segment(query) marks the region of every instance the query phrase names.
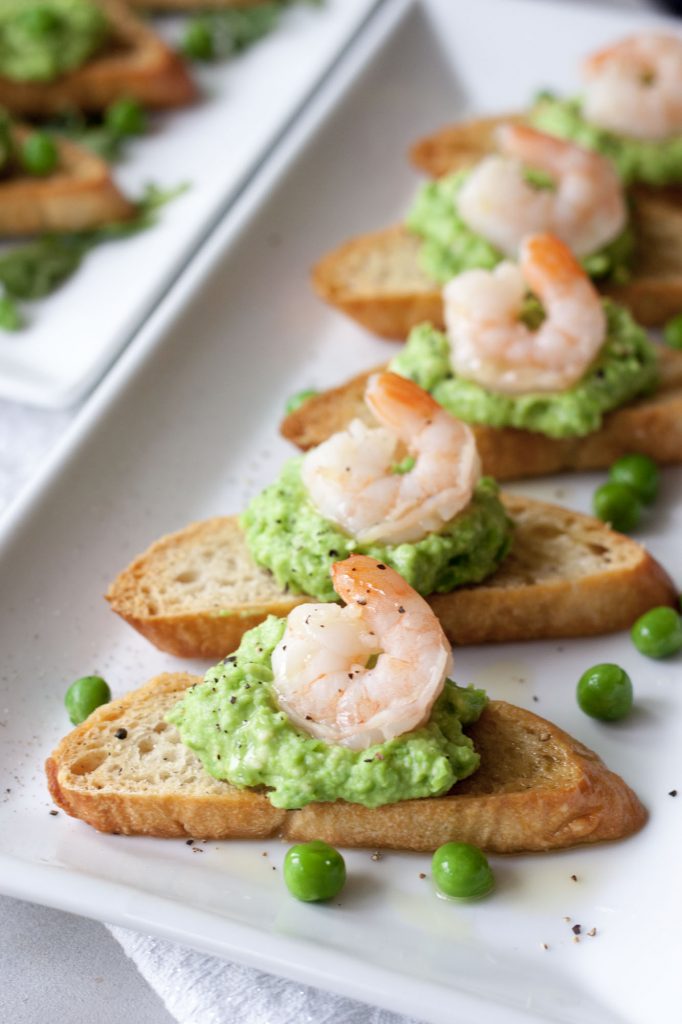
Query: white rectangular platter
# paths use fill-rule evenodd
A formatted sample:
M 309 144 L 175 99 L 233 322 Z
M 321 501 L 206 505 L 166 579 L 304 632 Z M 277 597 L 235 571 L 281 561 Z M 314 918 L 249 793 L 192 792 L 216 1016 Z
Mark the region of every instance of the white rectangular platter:
M 153 117 L 151 133 L 127 146 L 125 158 L 113 170 L 126 195 L 139 198 L 149 181 L 168 189 L 186 183 L 189 190 L 161 212 L 158 224 L 150 231 L 94 250 L 71 280 L 49 297 L 28 307 L 28 327 L 15 334 L 0 332 L 0 396 L 54 408 L 72 406 L 92 387 L 138 328 L 243 185 L 247 177 L 277 139 L 379 0 L 328 0 L 323 6 L 296 5 L 283 13 L 279 27 L 244 54 L 215 66 L 192 64 L 192 70 L 200 88 L 200 98 L 193 106 Z M 151 23 L 170 40 L 181 38 L 183 19 L 158 17 Z
M 114 618 L 100 596 L 115 573 L 156 536 L 206 515 L 239 511 L 251 495 L 273 479 L 289 450 L 276 433 L 286 396 L 302 388 L 327 386 L 391 356 L 393 344 L 375 340 L 314 300 L 305 271 L 322 252 L 352 232 L 388 224 L 402 214 L 418 180 L 404 159 L 408 144 L 426 131 L 468 112 L 521 106 L 538 84 L 570 89 L 575 61 L 583 52 L 642 23 L 632 18 L 534 2 L 480 0 L 475 4 L 397 0 L 381 9 L 287 137 L 94 395 L 31 494 L 7 517 L 0 543 L 0 889 L 12 894 L 149 932 L 437 1023 L 511 1024 L 538 1020 L 579 1024 L 672 1024 L 679 1020 L 681 874 L 678 867 L 682 801 L 667 794 L 682 787 L 680 659 L 658 664 L 636 654 L 627 636 L 458 650 L 454 677 L 548 716 L 596 751 L 634 786 L 651 812 L 648 826 L 629 842 L 550 855 L 492 859 L 498 885 L 493 898 L 464 907 L 438 900 L 428 879 L 429 859 L 420 855 L 350 851 L 348 888 L 330 907 L 299 904 L 287 895 L 280 876 L 284 849 L 280 843 L 207 843 L 197 855 L 183 842 L 100 835 L 62 814 L 51 816 L 41 763 L 68 726 L 61 700 L 71 679 L 97 670 L 108 678 L 117 696 L 162 670 L 205 668 L 163 656 Z M 638 705 L 629 720 L 609 728 L 585 717 L 575 705 L 575 682 L 587 666 L 604 661 L 620 662 L 633 676 Z M 682 472 L 673 469 L 639 536 L 682 582 Z M 587 511 L 599 474 L 543 480 L 519 489 Z M 581 942 L 574 942 L 573 923 L 583 925 Z

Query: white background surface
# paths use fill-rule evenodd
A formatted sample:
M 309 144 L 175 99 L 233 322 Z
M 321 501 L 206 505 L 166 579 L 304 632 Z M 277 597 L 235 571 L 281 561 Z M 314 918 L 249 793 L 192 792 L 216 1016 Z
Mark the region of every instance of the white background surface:
M 67 951 L 70 936 L 74 934 L 72 921 L 52 912 L 29 908 L 22 912 L 16 904 L 12 904 L 11 921 L 21 921 L 25 930 L 34 934 L 29 942 L 10 941 L 9 948 L 27 950 L 24 958 L 0 958 L 8 978 L 0 990 L 0 1006 L 3 1018 L 20 1022 L 46 1019 L 78 1023 L 93 1018 L 87 1016 L 88 998 L 96 1000 L 95 971 L 101 953 L 108 958 L 107 938 L 92 925 L 82 922 L 82 941 L 88 946 L 87 955 L 76 962 L 76 970 L 55 979 L 54 1001 L 48 1002 L 44 985 L 50 977 L 48 964 L 61 964 L 61 955 Z M 41 419 L 14 409 L 12 419 L 7 407 L 0 409 L 0 424 L 8 429 L 11 421 L 14 439 L 27 438 L 38 439 L 38 444 L 33 446 L 38 459 L 38 449 L 64 422 L 61 417 Z M 95 1002 L 98 1020 L 116 1022 L 130 1019 L 131 1015 L 123 994 L 118 1001 L 106 998 Z M 135 984 L 130 969 L 113 957 L 107 978 L 119 980 L 109 991 L 129 992 Z M 161 1011 L 141 1002 L 136 1007 L 141 1020 L 156 1024 L 168 1019 Z M 9 480 L 17 478 L 6 457 L 6 453 L 15 446 L 8 443 L 0 452 L 0 460 Z M 563 500 L 581 502 L 579 490 L 570 485 Z M 51 925 L 57 918 L 64 943 L 60 946 Z M 52 1006 L 49 1018 L 40 1016 L 38 1008 Z M 397 199 L 396 195 L 388 197 L 386 213 L 392 212 L 387 208 Z M 2 934 L 5 941 L 12 933 L 6 927 Z M 654 536 L 661 523 L 653 522 L 652 527 Z M 3 901 L 2 908 L 8 914 L 9 901 Z M 642 934 L 640 942 L 646 949 L 646 935 Z M 300 381 L 308 385 L 313 380 Z

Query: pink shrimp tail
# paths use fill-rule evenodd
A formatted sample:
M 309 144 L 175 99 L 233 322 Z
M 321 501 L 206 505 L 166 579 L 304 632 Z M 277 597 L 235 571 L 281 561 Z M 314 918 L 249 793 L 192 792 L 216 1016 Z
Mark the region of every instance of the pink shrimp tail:
M 520 263 L 526 281 L 531 289 L 540 295 L 550 286 L 559 287 L 573 285 L 579 280 L 583 280 L 594 290 L 588 276 L 569 248 L 556 236 L 549 234 L 536 234 L 527 236 L 522 240 L 520 251 Z
M 526 125 L 506 123 L 500 126 L 497 131 L 497 140 L 500 151 L 507 156 L 515 157 L 539 167 L 559 171 L 559 164 L 568 154 L 581 149 L 573 143 L 556 138 Z
M 406 417 L 413 416 L 424 420 L 434 416 L 442 409 L 431 395 L 408 378 L 387 371 L 371 376 L 365 391 L 365 402 L 375 414 L 380 422 L 396 430 L 405 424 Z
M 367 555 L 354 554 L 342 561 L 333 563 L 331 570 L 332 581 L 337 594 L 348 604 L 358 601 L 365 603 L 368 595 L 378 592 L 383 595 L 390 594 L 399 597 L 412 590 L 402 577 L 393 569 Z

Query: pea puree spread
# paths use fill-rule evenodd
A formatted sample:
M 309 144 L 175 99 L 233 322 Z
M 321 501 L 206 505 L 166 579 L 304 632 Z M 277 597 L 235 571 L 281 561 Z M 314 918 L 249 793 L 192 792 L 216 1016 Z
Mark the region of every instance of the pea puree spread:
M 314 801 L 344 800 L 373 807 L 401 800 L 445 794 L 455 782 L 475 772 L 480 759 L 461 727 L 477 721 L 487 701 L 484 691 L 459 687 L 448 680 L 426 727 L 360 751 L 329 745 L 297 729 L 277 705 L 272 686 L 271 655 L 284 632 L 286 620 L 272 616 L 244 636 L 236 653 L 208 671 L 204 682 L 191 688 L 166 718 L 178 728 L 183 742 L 196 752 L 209 774 L 239 787 L 268 786 L 268 798 L 276 808 L 298 808 Z
M 330 569 L 332 563 L 343 559 L 353 552 L 367 554 L 393 568 L 421 595 L 450 591 L 465 584 L 480 582 L 494 571 L 508 552 L 511 541 L 511 525 L 498 496 L 498 487 L 491 478 L 483 478 L 478 484 L 471 503 L 439 533 L 432 533 L 415 543 L 361 545 L 339 527 L 322 517 L 310 500 L 301 478 L 302 457 L 296 457 L 286 463 L 278 480 L 250 502 L 241 519 L 250 551 L 256 562 L 270 569 L 279 584 L 292 592 L 307 594 L 322 601 L 338 601 L 331 582 Z
M 580 99 L 563 100 L 550 96 L 543 96 L 532 110 L 530 120 L 535 127 L 550 134 L 571 140 L 587 148 L 596 150 L 611 159 L 626 186 L 637 182 L 660 186 L 682 182 L 682 134 L 661 140 L 644 140 L 615 134 L 583 119 Z
M 470 229 L 458 213 L 456 201 L 469 173 L 465 170 L 422 185 L 406 220 L 406 227 L 424 240 L 419 254 L 421 265 L 425 273 L 437 283 L 444 284 L 453 277 L 468 269 L 492 269 L 506 257 L 482 237 Z M 603 248 L 584 257 L 581 262 L 588 274 L 595 278 L 606 278 L 619 282 L 627 280 L 633 252 L 634 238 L 631 228 L 627 225 L 623 232 Z M 539 180 L 538 187 L 548 187 L 536 174 L 529 170 L 528 181 Z
M 104 43 L 107 32 L 107 23 L 104 12 L 90 0 L 0 0 L 0 75 L 16 81 L 49 82 L 65 72 L 76 69 L 86 62 Z
M 451 365 L 449 337 L 429 324 L 422 324 L 413 329 L 402 351 L 389 365 L 392 370 L 413 380 L 430 393 L 447 410 L 465 421 L 499 427 L 513 427 L 556 437 L 584 436 L 599 429 L 605 413 L 653 390 L 657 384 L 658 370 L 655 349 L 627 311 L 606 299 L 603 302 L 607 319 L 607 337 L 598 359 L 579 383 L 569 390 L 555 393 L 533 393 L 517 396 L 490 392 L 474 382 L 455 376 Z

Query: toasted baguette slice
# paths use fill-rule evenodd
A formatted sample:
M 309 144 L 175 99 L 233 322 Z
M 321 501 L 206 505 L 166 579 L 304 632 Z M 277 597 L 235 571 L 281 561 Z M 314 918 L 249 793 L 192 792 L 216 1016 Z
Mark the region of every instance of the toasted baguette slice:
M 147 24 L 141 21 L 120 0 L 99 0 L 111 25 L 112 40 L 108 47 L 81 67 L 48 83 L 16 81 L 0 76 L 0 105 L 13 114 L 31 117 L 44 117 L 75 109 L 90 112 L 101 111 L 118 98 L 131 98 L 150 108 L 170 108 L 186 104 L 196 99 L 196 88 L 181 58 L 168 47 Z
M 322 839 L 340 846 L 362 846 L 431 851 L 447 841 L 469 842 L 495 853 L 544 851 L 628 836 L 644 824 L 647 814 L 638 799 L 621 778 L 608 770 L 597 756 L 554 725 L 529 712 L 503 702 L 491 702 L 478 722 L 468 730 L 481 757 L 481 768 L 444 797 L 410 800 L 374 809 L 343 802 L 311 804 L 301 810 L 285 811 L 273 807 L 262 792 L 237 789 L 208 775 L 197 756 L 182 744 L 177 729 L 165 722 L 165 714 L 189 686 L 202 680 L 184 673 L 156 677 L 144 687 L 96 711 L 62 741 L 45 764 L 50 792 L 58 806 L 102 832 L 202 839 L 263 839 L 277 836 L 294 842 Z M 128 733 L 123 741 L 114 735 L 121 728 Z
M 135 213 L 135 206 L 122 195 L 112 180 L 107 163 L 87 150 L 64 139 L 57 139 L 59 159 L 57 170 L 46 178 L 39 178 L 26 175 L 0 179 L 0 236 L 11 236 L 49 232 L 75 232 L 129 219 Z M 17 125 L 15 133 L 19 140 L 27 133 L 27 129 Z
M 496 150 L 495 133 L 500 124 L 522 124 L 527 119 L 524 114 L 517 112 L 513 113 L 473 119 L 446 126 L 419 140 L 410 147 L 409 154 L 411 163 L 420 171 L 431 177 L 440 177 L 470 166 Z
M 636 452 L 648 455 L 661 464 L 676 464 L 682 462 L 682 352 L 661 346 L 659 352 L 661 375 L 660 388 L 654 396 L 620 408 L 605 416 L 601 429 L 583 438 L 554 439 L 541 434 L 522 430 L 473 425 L 484 473 L 503 481 L 542 476 L 567 470 L 587 470 L 607 468 L 621 455 Z M 304 450 L 316 446 L 335 432 L 344 429 L 354 417 L 373 423 L 363 398 L 368 378 L 375 370 L 357 376 L 339 387 L 313 397 L 284 419 L 281 428 L 282 435 Z
M 502 124 L 522 124 L 528 120 L 527 114 L 515 112 L 509 114 L 473 119 L 446 126 L 419 140 L 409 148 L 409 157 L 414 167 L 429 176 L 437 178 L 472 165 L 496 149 L 495 131 Z M 637 185 L 631 190 L 638 197 L 645 197 L 677 206 L 682 205 L 682 184 L 665 186 Z
M 422 270 L 419 263 L 420 240 L 400 226 L 355 237 L 325 256 L 313 270 L 313 283 L 320 296 L 373 332 L 385 337 L 403 340 L 414 325 L 427 319 L 442 327 L 442 307 L 439 289 Z M 602 290 L 630 309 L 635 319 L 648 326 L 660 325 L 682 310 L 682 202 L 671 202 L 668 190 L 636 190 L 633 214 L 636 237 L 636 257 L 631 280 L 622 286 L 604 285 Z M 438 177 L 472 165 L 494 149 L 494 130 L 502 123 L 522 121 L 520 114 L 507 117 L 484 118 L 449 127 L 417 143 L 410 152 L 413 164 L 431 176 Z
M 515 524 L 514 547 L 500 569 L 484 583 L 428 598 L 452 643 L 465 644 L 593 635 L 628 628 L 640 614 L 654 606 L 675 603 L 676 590 L 665 572 L 640 545 L 587 516 L 527 498 L 504 496 L 505 504 Z M 106 596 L 115 612 L 159 648 L 181 657 L 222 658 L 236 648 L 243 634 L 270 614 L 284 616 L 309 597 L 284 593 L 267 571 L 254 564 L 236 517 L 218 517 L 191 525 L 156 542 L 115 579 Z
M 324 256 L 312 270 L 312 281 L 316 292 L 323 300 L 341 311 L 372 332 L 388 339 L 404 340 L 414 326 L 429 319 L 436 327 L 443 327 L 441 290 L 422 269 L 419 260 L 421 240 L 401 226 L 393 227 L 355 237 Z M 661 325 L 682 310 L 682 205 L 674 206 L 647 194 L 637 198 L 633 213 L 637 243 L 635 263 L 630 281 L 622 286 L 600 285 L 600 290 L 629 309 L 637 321 L 648 326 Z

